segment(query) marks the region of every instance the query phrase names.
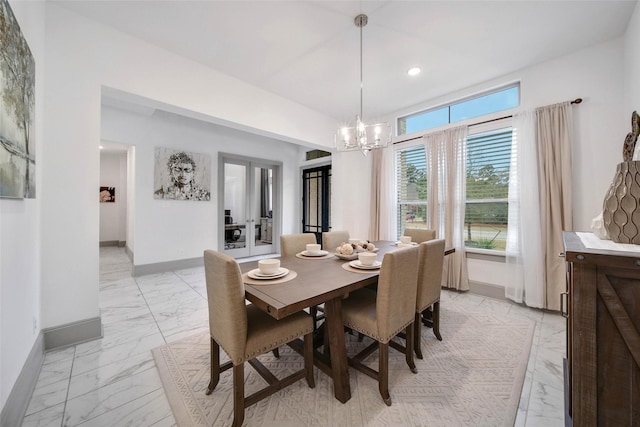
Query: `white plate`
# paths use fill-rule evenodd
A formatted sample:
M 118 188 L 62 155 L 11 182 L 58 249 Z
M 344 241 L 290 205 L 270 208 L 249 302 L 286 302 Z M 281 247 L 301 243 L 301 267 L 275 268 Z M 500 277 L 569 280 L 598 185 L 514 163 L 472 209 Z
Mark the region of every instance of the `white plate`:
M 368 270 L 379 269 L 382 263 L 382 262 L 377 260 L 371 265 L 363 265 L 359 260 L 355 260 L 350 262 L 349 263 L 350 266 L 359 269 L 363 269 Z
M 419 244 L 415 242 L 411 242 L 407 245 L 416 246 Z M 398 246 L 402 244 L 402 242 L 398 242 L 400 241 L 396 242 L 395 241 L 394 245 Z
M 280 268 L 280 272 L 273 274 L 267 274 L 261 273 L 259 269 L 253 269 L 247 273 L 248 277 L 258 280 L 264 280 L 277 279 L 286 276 L 289 272 L 289 270 L 285 268 Z
M 319 252 L 313 253 L 308 252 L 308 251 L 305 250 L 299 253 L 303 256 L 310 257 L 319 257 L 327 255 L 329 252 L 325 250 L 320 250 Z

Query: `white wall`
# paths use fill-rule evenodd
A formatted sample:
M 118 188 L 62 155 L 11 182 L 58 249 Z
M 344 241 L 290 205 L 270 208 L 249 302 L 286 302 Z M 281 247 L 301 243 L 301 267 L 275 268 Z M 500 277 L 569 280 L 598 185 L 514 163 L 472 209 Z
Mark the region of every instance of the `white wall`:
M 42 190 L 42 160 L 43 122 L 44 36 L 44 12 L 40 5 L 29 2 L 9 1 L 13 11 L 35 59 L 36 65 L 36 86 L 35 127 L 36 149 L 36 199 L 13 200 L 0 198 L 0 407 L 3 408 L 27 357 L 32 348 L 40 328 L 40 264 L 41 258 L 38 245 L 40 237 L 40 216 L 39 212 Z
M 101 152 L 100 157 L 100 186 L 115 187 L 115 202 L 104 203 L 100 203 L 100 225 L 99 238 L 100 242 L 125 241 L 126 237 L 127 175 L 127 163 L 126 152 Z
M 43 156 L 45 160 L 43 174 L 47 177 L 43 195 L 42 293 L 48 304 L 43 309 L 43 326 L 53 326 L 98 316 L 98 269 L 99 209 L 95 201 L 95 189 L 99 184 L 99 159 L 101 86 L 106 86 L 195 112 L 249 129 L 261 129 L 263 134 L 282 135 L 280 139 L 323 144 L 332 134 L 334 121 L 323 115 L 222 74 L 82 17 L 47 1 L 46 6 L 47 14 L 47 79 L 52 83 L 46 86 L 45 109 L 46 138 Z M 144 248 L 145 242 L 135 236 L 135 254 L 141 256 L 140 263 L 176 258 L 169 248 Z M 135 156 L 141 168 L 136 167 L 136 186 L 141 189 L 147 186 L 143 169 L 151 158 L 142 146 Z M 159 231 L 160 224 L 148 224 L 140 208 L 136 206 L 135 233 Z M 168 204 L 162 208 L 163 215 L 179 215 L 181 208 Z M 202 221 L 208 213 L 205 208 L 200 208 L 193 214 Z M 151 196 L 147 193 L 134 196 L 136 204 Z M 185 248 L 185 257 L 202 255 Z M 66 251 L 59 251 L 60 241 L 66 242 Z M 69 259 L 75 260 L 70 268 Z
M 127 197 L 126 204 L 127 202 L 126 219 L 126 247 L 131 254 L 135 251 L 134 243 L 135 206 L 135 197 L 136 193 L 135 188 L 136 181 L 135 180 L 135 146 L 129 146 L 127 150 Z
M 283 162 L 283 233 L 292 233 L 300 213 L 299 150 L 296 145 L 158 110 L 150 117 L 110 107 L 103 107 L 101 120 L 102 126 L 102 138 L 111 141 L 135 145 L 136 150 L 135 173 L 135 209 L 134 236 L 135 242 L 134 265 L 142 265 L 175 260 L 201 257 L 204 249 L 219 248 L 219 240 L 224 236 L 218 236 L 219 221 L 223 221 L 224 207 L 218 207 L 218 156 L 220 152 L 249 156 L 255 158 Z M 176 148 L 209 155 L 211 160 L 211 201 L 179 201 L 154 199 L 154 147 Z
M 624 104 L 624 112 L 629 120 L 631 115 L 634 110 L 640 112 L 640 2 L 637 2 L 635 9 L 626 31 L 624 39 L 624 91 L 625 95 Z M 628 127 L 626 132 L 630 131 L 630 127 Z

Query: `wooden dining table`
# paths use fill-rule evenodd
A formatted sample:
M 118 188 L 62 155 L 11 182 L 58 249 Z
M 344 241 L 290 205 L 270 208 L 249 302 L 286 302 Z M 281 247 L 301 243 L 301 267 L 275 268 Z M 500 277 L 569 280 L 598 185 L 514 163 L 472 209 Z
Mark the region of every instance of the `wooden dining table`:
M 309 307 L 324 304 L 325 318 L 325 333 L 328 334 L 329 358 L 323 353 L 314 352 L 314 362 L 317 367 L 332 377 L 335 398 L 345 404 L 351 397 L 342 310 L 342 301 L 349 293 L 369 285 L 377 284 L 380 269 L 355 271 L 342 268 L 342 264 L 350 262 L 334 256 L 327 258 L 303 258 L 295 256 L 280 257 L 281 266 L 297 274 L 294 279 L 281 283 L 271 283 L 261 280 L 259 285 L 252 281 L 245 281 L 245 298 L 276 319 L 280 319 Z M 375 241 L 378 258 L 381 262 L 385 253 L 397 249 L 395 242 L 389 241 Z M 246 273 L 258 267 L 258 261 L 240 263 L 241 272 Z

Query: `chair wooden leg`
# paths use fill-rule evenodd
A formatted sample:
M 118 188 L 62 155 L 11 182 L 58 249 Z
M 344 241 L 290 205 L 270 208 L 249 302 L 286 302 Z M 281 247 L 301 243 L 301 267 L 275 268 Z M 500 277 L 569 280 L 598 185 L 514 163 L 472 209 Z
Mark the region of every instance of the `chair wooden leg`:
M 413 356 L 414 348 L 413 350 L 414 338 L 414 327 L 413 323 L 407 326 L 405 334 L 406 334 L 405 345 L 406 347 L 405 352 L 405 356 L 406 362 L 410 369 L 412 373 L 417 374 L 418 372 L 416 366 L 414 362 Z
M 233 410 L 234 414 L 233 427 L 238 427 L 242 426 L 244 419 L 244 414 L 245 410 L 244 405 L 244 363 L 233 366 L 233 387 L 234 403 Z
M 418 359 L 424 359 L 421 351 L 421 329 L 422 325 L 421 318 L 421 313 L 417 312 L 415 315 L 414 324 L 414 348 L 415 354 Z
M 379 390 L 382 398 L 384 402 L 387 406 L 391 406 L 391 399 L 388 388 L 388 381 L 389 359 L 388 361 L 389 353 L 389 343 L 379 343 L 379 363 L 378 376 Z
M 318 311 L 317 306 L 313 306 L 309 307 L 310 314 L 313 320 L 313 327 L 314 331 L 317 330 L 317 313 Z
M 306 380 L 310 388 L 315 388 L 315 384 L 313 368 L 313 355 L 314 351 L 313 344 L 313 333 L 310 333 L 304 336 L 304 355 L 303 353 L 306 375 Z
M 272 350 L 272 352 L 274 356 L 274 357 L 279 358 L 280 356 L 279 352 L 279 348 L 276 348 Z
M 218 384 L 220 375 L 219 345 L 211 336 L 210 339 L 211 369 L 210 367 L 211 377 L 210 382 L 207 388 L 206 395 L 210 395 Z
M 440 310 L 440 301 L 436 301 L 433 305 L 433 331 L 436 337 L 439 341 L 442 341 L 442 337 L 439 330 Z

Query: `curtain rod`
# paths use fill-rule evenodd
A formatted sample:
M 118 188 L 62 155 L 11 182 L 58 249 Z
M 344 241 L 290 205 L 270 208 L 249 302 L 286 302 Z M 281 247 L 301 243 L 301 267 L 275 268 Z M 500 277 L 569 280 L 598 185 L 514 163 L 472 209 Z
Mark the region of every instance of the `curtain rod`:
M 480 122 L 469 125 L 469 127 L 477 126 L 483 124 L 489 123 L 513 117 L 513 115 L 509 115 L 501 117 L 500 117 Z M 422 136 L 418 136 L 394 142 L 393 145 L 406 142 L 422 138 Z M 582 98 L 577 98 L 570 102 L 572 104 L 579 104 L 583 102 Z

